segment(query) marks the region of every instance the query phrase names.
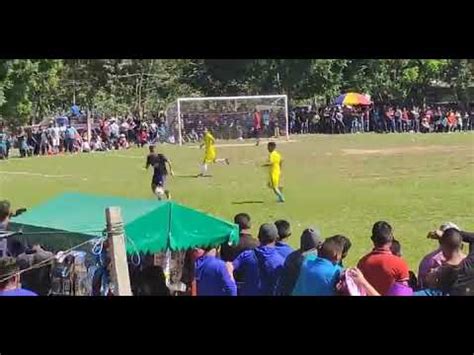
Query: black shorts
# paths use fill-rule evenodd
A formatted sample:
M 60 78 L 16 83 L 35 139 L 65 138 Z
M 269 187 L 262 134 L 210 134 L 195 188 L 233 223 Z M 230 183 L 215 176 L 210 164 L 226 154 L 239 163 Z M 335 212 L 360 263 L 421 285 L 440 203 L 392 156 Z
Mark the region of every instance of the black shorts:
M 157 186 L 164 187 L 165 183 L 165 176 L 163 175 L 154 175 L 152 181 L 151 186 L 152 184 L 152 188 L 157 187 Z

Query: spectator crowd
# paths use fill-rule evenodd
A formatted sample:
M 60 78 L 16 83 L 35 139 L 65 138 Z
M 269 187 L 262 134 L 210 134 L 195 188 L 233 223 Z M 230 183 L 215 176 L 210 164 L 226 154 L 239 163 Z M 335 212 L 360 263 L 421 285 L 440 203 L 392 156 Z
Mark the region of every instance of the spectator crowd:
M 240 231 L 239 244 L 232 245 L 209 246 L 176 253 L 180 272 L 171 272 L 184 286 L 180 293 L 201 296 L 412 296 L 438 296 L 473 295 L 474 285 L 474 233 L 463 231 L 452 222 L 443 223 L 437 230 L 428 233 L 428 238 L 438 240 L 438 247 L 423 258 L 416 273 L 411 271 L 403 257 L 401 244 L 395 238 L 392 226 L 385 221 L 375 222 L 369 235 L 374 248 L 365 255 L 361 255 L 356 266 L 347 266 L 345 260 L 351 251 L 352 243 L 349 237 L 342 235 L 323 237 L 318 227 L 306 228 L 301 234 L 298 249 L 294 249 L 287 243 L 292 236 L 291 224 L 285 220 L 262 224 L 255 239 L 251 232 L 251 217 L 245 213 L 240 213 L 233 218 Z M 82 266 L 86 257 L 68 254 L 58 258 L 38 244 L 26 245 L 13 237 L 1 238 L 6 233 L 12 213 L 9 202 L 1 201 L 0 209 L 0 296 L 26 296 L 63 294 L 98 295 L 108 294 L 104 287 L 104 269 L 95 266 L 88 269 Z M 168 295 L 178 293 L 169 286 L 163 261 L 169 253 L 143 255 L 138 264 L 130 260 L 129 266 L 133 295 Z M 463 248 L 464 244 L 468 244 L 469 248 L 466 254 Z M 43 263 L 42 267 L 32 268 L 37 263 Z M 51 259 L 60 261 L 44 263 Z
M 179 127 L 176 119 L 168 120 L 162 111 L 157 115 L 151 115 L 142 120 L 132 116 L 113 118 L 96 117 L 89 136 L 85 124 L 78 124 L 53 121 L 48 126 L 23 127 L 17 132 L 8 132 L 0 123 L 0 158 L 9 158 L 11 148 L 18 147 L 21 157 L 67 153 L 89 152 L 127 149 L 134 145 L 141 147 L 147 144 L 166 143 L 175 144 L 179 137 Z M 375 106 L 331 106 L 318 108 L 309 106 L 296 107 L 289 110 L 289 134 L 340 134 L 370 132 L 387 133 L 397 133 L 412 132 L 419 133 L 472 131 L 474 124 L 474 111 L 469 112 L 445 106 L 429 107 L 424 108 L 403 106 L 379 105 Z M 181 132 L 183 143 L 195 143 L 202 140 L 206 127 L 212 130 L 215 137 L 219 139 L 241 139 L 255 137 L 255 115 L 259 116 L 259 135 L 266 137 L 278 137 L 286 134 L 286 124 L 283 109 L 273 110 L 268 109 L 259 111 L 237 112 L 214 114 L 183 114 Z

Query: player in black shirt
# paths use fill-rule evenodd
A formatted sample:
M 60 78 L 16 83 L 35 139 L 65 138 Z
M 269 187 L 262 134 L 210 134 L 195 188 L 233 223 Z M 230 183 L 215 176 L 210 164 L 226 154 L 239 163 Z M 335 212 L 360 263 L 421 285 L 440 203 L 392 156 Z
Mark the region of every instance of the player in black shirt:
M 153 193 L 157 195 L 158 199 L 161 200 L 164 193 L 169 200 L 171 197 L 170 192 L 164 189 L 166 177 L 168 174 L 166 163 L 169 167 L 169 172 L 171 176 L 174 176 L 172 168 L 171 163 L 163 154 L 159 154 L 155 153 L 155 146 L 151 145 L 149 148 L 150 152 L 147 157 L 145 170 L 152 166 L 154 170 L 154 172 L 151 184 L 152 189 Z

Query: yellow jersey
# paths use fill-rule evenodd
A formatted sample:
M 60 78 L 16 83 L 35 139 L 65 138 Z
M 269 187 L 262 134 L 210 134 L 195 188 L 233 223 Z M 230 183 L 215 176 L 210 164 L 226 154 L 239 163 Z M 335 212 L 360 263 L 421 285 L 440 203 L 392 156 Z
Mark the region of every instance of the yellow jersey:
M 280 174 L 281 170 L 281 155 L 275 150 L 269 154 L 269 161 L 271 165 L 270 168 L 270 174 L 272 175 L 276 175 Z
M 215 139 L 210 132 L 207 132 L 204 136 L 204 142 L 205 148 L 206 150 L 210 150 L 210 148 L 212 148 L 215 142 Z

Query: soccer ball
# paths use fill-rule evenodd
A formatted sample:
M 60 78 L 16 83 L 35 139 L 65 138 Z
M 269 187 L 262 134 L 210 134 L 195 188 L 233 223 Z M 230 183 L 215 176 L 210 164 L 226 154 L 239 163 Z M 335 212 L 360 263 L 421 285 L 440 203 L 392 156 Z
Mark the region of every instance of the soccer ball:
M 158 186 L 155 190 L 155 195 L 157 196 L 158 200 L 162 200 L 165 196 L 165 192 L 163 188 L 163 187 Z

